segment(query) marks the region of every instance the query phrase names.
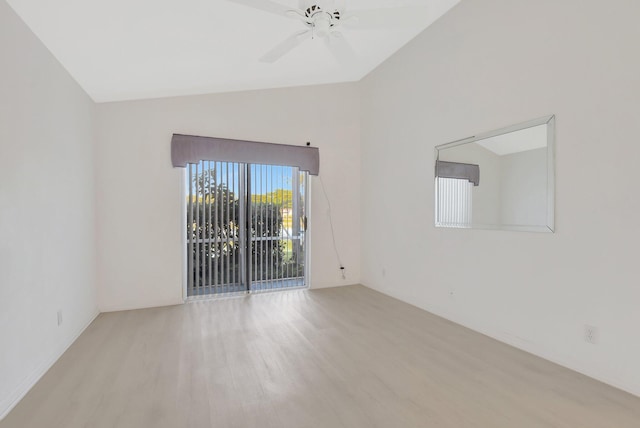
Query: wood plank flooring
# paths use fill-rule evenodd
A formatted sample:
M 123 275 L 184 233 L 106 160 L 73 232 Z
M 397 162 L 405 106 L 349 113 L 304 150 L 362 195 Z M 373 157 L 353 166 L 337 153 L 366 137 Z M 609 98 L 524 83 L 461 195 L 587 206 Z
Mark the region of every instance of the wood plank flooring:
M 574 428 L 640 428 L 640 399 L 486 337 L 359 285 L 315 291 L 293 291 L 193 303 L 180 306 L 101 314 L 1 424 L 0 428 L 159 427 L 351 427 L 518 428 L 541 427 Z

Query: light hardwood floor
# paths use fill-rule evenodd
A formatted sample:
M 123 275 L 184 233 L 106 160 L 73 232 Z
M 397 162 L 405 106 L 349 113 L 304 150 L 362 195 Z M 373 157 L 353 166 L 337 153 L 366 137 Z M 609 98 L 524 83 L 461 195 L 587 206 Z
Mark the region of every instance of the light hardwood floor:
M 344 427 L 525 428 L 532 427 L 611 428 L 640 427 L 640 399 L 498 342 L 361 286 L 355 286 L 314 291 L 294 291 L 194 303 L 171 307 L 102 314 L 96 320 L 1 424 L 2 428 L 26 427 L 156 427 Z

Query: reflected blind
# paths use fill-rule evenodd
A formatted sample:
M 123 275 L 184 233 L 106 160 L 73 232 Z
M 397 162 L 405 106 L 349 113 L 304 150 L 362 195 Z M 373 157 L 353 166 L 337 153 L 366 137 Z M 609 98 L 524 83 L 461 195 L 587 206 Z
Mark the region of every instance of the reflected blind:
M 474 184 L 466 179 L 447 178 L 439 177 L 436 180 L 437 203 L 436 210 L 436 220 L 439 226 L 443 227 L 462 228 L 467 228 L 471 227 L 472 219 L 472 193 Z

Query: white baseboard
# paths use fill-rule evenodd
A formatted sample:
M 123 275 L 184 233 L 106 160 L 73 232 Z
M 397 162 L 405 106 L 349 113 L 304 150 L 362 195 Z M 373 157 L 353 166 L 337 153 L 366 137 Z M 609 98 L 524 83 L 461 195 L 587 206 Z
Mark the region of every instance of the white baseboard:
M 41 364 L 26 377 L 8 398 L 0 402 L 0 421 L 2 421 L 9 413 L 58 360 L 77 339 L 96 318 L 101 313 L 97 310 L 89 321 L 78 330 L 76 334 L 72 336 L 70 340 L 62 343 L 58 349 L 54 350 L 49 357 L 44 360 Z
M 315 283 L 308 288 L 311 290 L 316 290 L 328 288 L 343 287 L 354 285 L 358 285 L 361 283 L 342 283 L 338 284 L 334 283 L 319 283 L 317 284 Z
M 552 354 L 538 347 L 531 343 L 505 333 L 498 333 L 488 332 L 481 329 L 474 328 L 464 323 L 454 320 L 450 320 L 452 321 L 499 341 L 536 356 L 581 374 L 638 397 L 640 397 L 640 386 L 629 381 L 613 377 L 606 373 L 603 373 L 590 367 L 582 366 L 578 361 L 571 361 L 567 358 Z
M 118 312 L 125 311 L 144 309 L 149 309 L 165 307 L 170 306 L 180 305 L 184 303 L 184 299 L 181 295 L 179 298 L 162 301 L 155 302 L 151 303 L 137 304 L 131 304 L 99 305 L 100 313 Z
M 516 348 L 596 380 L 636 396 L 640 397 L 640 385 L 634 383 L 626 379 L 621 379 L 583 365 L 579 362 L 557 355 L 551 353 L 530 342 L 505 332 L 496 332 L 477 327 L 471 320 L 464 319 L 461 317 L 435 310 L 432 308 L 423 307 L 407 300 L 401 296 L 394 295 L 388 291 L 365 285 L 366 287 L 421 309 L 452 322 Z

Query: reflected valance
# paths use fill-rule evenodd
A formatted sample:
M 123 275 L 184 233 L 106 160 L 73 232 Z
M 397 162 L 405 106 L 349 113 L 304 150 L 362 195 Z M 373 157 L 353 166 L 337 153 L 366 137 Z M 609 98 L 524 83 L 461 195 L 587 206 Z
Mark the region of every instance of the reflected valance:
M 436 163 L 436 169 L 435 173 L 436 177 L 460 179 L 465 179 L 477 186 L 479 185 L 480 172 L 479 171 L 479 165 L 451 162 L 441 161 L 437 160 Z

